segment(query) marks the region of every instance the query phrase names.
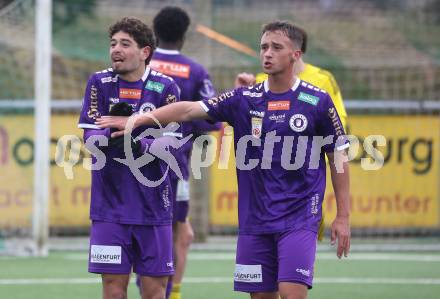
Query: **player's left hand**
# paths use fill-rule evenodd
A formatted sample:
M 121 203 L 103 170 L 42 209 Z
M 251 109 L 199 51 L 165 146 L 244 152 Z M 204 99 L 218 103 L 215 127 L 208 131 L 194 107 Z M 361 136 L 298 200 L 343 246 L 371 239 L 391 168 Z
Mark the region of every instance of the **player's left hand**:
M 254 75 L 250 73 L 246 73 L 245 72 L 238 74 L 235 79 L 235 88 L 241 87 L 245 87 L 253 85 L 255 85 L 256 79 Z
M 341 258 L 343 254 L 347 258 L 350 248 L 350 238 L 351 238 L 349 218 L 348 216 L 336 216 L 336 217 L 332 224 L 331 229 L 331 245 L 335 245 L 337 239 L 337 254 L 338 258 Z
M 114 128 L 120 130 L 124 130 L 126 126 L 129 117 L 121 116 L 103 116 L 99 118 L 95 121 L 96 126 L 97 125 L 101 128 Z

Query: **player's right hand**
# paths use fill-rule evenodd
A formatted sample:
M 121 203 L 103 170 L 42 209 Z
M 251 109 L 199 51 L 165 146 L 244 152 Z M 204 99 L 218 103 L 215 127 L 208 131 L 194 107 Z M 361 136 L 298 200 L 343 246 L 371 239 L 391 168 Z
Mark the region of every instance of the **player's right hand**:
M 347 258 L 350 248 L 350 238 L 351 238 L 349 218 L 348 216 L 336 216 L 336 217 L 332 224 L 331 229 L 331 245 L 335 245 L 337 239 L 337 255 L 340 259 L 343 255 Z
M 245 87 L 255 85 L 256 80 L 254 75 L 250 73 L 246 73 L 244 72 L 239 74 L 238 74 L 235 79 L 235 88 L 241 87 Z

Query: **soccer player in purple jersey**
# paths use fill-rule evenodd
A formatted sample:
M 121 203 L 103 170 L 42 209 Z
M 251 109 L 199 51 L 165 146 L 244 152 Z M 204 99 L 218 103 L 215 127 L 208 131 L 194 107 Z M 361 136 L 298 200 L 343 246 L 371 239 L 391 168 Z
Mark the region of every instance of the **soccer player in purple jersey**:
M 173 6 L 167 6 L 160 10 L 153 20 L 153 28 L 157 41 L 158 47 L 155 51 L 149 66 L 154 69 L 173 78 L 180 89 L 180 100 L 204 100 L 213 97 L 215 93 L 209 74 L 204 67 L 191 59 L 180 53 L 185 41 L 185 35 L 190 24 L 190 16 L 181 8 Z M 181 295 L 180 289 L 190 245 L 194 237 L 193 229 L 188 219 L 190 193 L 189 186 L 189 159 L 195 137 L 220 128 L 221 123 L 213 124 L 203 120 L 182 123 L 182 132 L 185 137 L 193 133 L 193 138 L 183 146 L 179 160 L 184 180 L 180 180 L 175 176 L 171 176 L 173 200 L 173 231 L 175 266 L 175 275 L 169 280 L 167 288 L 167 298 L 180 299 Z
M 165 298 L 165 289 L 168 277 L 173 274 L 172 231 L 171 223 L 172 219 L 171 182 L 167 174 L 168 164 L 163 160 L 154 158 L 146 165 L 142 165 L 138 168 L 139 174 L 152 183 L 150 187 L 142 184 L 131 168 L 116 159 L 130 156 L 139 157 L 151 151 L 160 144 L 170 142 L 182 134 L 177 130 L 164 130 L 156 138 L 138 136 L 149 127 L 143 126 L 131 131 L 132 145 L 132 154 L 126 151 L 120 137 L 111 138 L 111 129 L 101 129 L 94 124 L 98 117 L 111 114 L 126 115 L 132 111 L 138 114 L 151 111 L 179 99 L 178 87 L 171 78 L 149 68 L 148 64 L 155 48 L 155 42 L 152 30 L 138 19 L 132 18 L 123 18 L 109 28 L 111 68 L 93 74 L 88 81 L 78 127 L 84 129 L 84 139 L 89 148 L 100 151 L 106 158 L 102 168 L 92 171 L 92 182 L 90 216 L 92 221 L 90 240 L 89 263 L 89 272 L 102 274 L 103 298 L 127 298 L 127 288 L 131 270 L 141 276 L 142 298 Z M 94 163 L 98 160 L 98 155 L 93 155 Z M 97 146 L 92 140 L 100 139 Z
M 345 151 L 349 146 L 340 120 L 332 101 L 326 92 L 293 76 L 294 65 L 301 56 L 302 34 L 289 22 L 277 21 L 264 26 L 260 44 L 260 56 L 263 69 L 269 76 L 264 82 L 251 87 L 237 88 L 210 99 L 198 102 L 181 102 L 154 111 L 148 115 L 138 116 L 130 118 L 137 125 L 153 123 L 153 119 L 162 123 L 199 119 L 224 120 L 234 127 L 238 184 L 239 231 L 234 279 L 234 290 L 250 293 L 251 298 L 275 299 L 280 295 L 283 299 L 306 298 L 308 290 L 312 286 L 318 229 L 321 217 L 325 186 L 325 156 L 328 157 L 337 204 L 337 215 L 331 226 L 333 244 L 337 241 L 337 257 L 347 256 L 350 248 L 349 203 L 349 179 L 347 157 Z M 100 126 L 120 129 L 113 136 L 124 134 L 128 117 L 102 117 L 95 123 Z

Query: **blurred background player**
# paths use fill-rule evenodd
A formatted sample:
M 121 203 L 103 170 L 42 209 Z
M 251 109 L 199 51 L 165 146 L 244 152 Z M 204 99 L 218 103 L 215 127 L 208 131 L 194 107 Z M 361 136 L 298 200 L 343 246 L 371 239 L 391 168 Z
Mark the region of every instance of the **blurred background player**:
M 180 53 L 185 41 L 185 35 L 190 24 L 190 18 L 186 11 L 181 8 L 173 6 L 166 6 L 155 17 L 153 21 L 153 28 L 157 41 L 157 48 L 150 63 L 150 67 L 173 78 L 180 90 L 180 98 L 186 100 L 202 100 L 210 98 L 216 94 L 208 73 L 204 67 L 191 59 Z M 176 176 L 172 176 L 172 184 L 174 192 L 173 217 L 173 230 L 175 265 L 175 275 L 168 281 L 167 292 L 171 299 L 181 299 L 181 284 L 185 269 L 188 251 L 194 236 L 192 227 L 188 219 L 190 190 L 189 189 L 189 160 L 194 139 L 198 136 L 207 132 L 220 129 L 221 123 L 213 124 L 202 120 L 182 124 L 183 136 L 193 134 L 194 138 L 183 146 L 182 154 L 179 161 L 184 180 L 179 180 Z
M 172 212 L 170 203 L 171 183 L 168 175 L 158 187 L 145 186 L 138 181 L 129 167 L 115 160 L 126 156 L 123 142 L 124 136 L 111 138 L 107 146 L 98 147 L 104 152 L 106 160 L 102 169 L 92 171 L 90 218 L 92 222 L 90 240 L 89 272 L 102 274 L 103 299 L 127 298 L 127 289 L 130 274 L 132 270 L 140 276 L 143 298 L 165 298 L 165 290 L 168 277 L 173 274 L 172 231 Z M 169 99 L 178 100 L 179 95 L 177 86 L 172 79 L 156 72 L 147 67 L 156 46 L 152 30 L 138 19 L 132 18 L 124 18 L 109 28 L 111 68 L 93 74 L 88 81 L 78 127 L 84 129 L 84 138 L 86 142 L 91 138 L 110 138 L 111 131 L 107 129 L 99 129 L 94 123 L 97 118 L 104 115 L 126 115 L 135 112 L 142 113 L 166 105 Z M 152 181 L 158 181 L 166 175 L 166 163 L 156 159 L 139 169 L 143 176 Z M 139 141 L 132 142 L 133 155 L 137 157 L 146 151 L 149 146 L 153 147 L 159 142 L 168 140 L 172 137 L 160 137 L 156 139 L 143 138 Z M 144 126 L 133 131 L 132 136 L 136 137 L 148 127 Z M 167 136 L 179 136 L 180 132 L 167 132 Z
M 329 94 L 338 113 L 344 129 L 347 130 L 347 115 L 340 89 L 333 75 L 328 71 L 313 65 L 304 62 L 302 56 L 294 66 L 294 75 L 299 77 L 300 79 L 326 91 Z M 303 55 L 306 54 L 308 38 L 306 31 L 300 27 L 296 26 L 303 35 L 303 42 L 301 49 Z M 324 234 L 324 212 L 323 215 L 318 236 L 318 240 L 322 241 Z M 260 83 L 267 79 L 268 75 L 264 73 L 258 73 L 256 77 L 256 83 Z M 243 77 L 242 85 L 249 85 L 250 82 L 249 77 Z

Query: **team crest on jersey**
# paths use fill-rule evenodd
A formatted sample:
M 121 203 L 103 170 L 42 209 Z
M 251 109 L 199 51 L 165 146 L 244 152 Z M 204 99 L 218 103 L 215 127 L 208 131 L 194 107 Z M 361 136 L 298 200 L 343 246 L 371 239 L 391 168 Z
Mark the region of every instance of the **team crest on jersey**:
M 147 102 L 145 103 L 144 103 L 140 106 L 139 113 L 141 114 L 145 113 L 150 112 L 156 109 L 156 106 L 154 104 Z
M 253 117 L 251 118 L 252 130 L 252 136 L 256 138 L 260 138 L 262 133 L 262 127 L 263 119 L 258 117 Z
M 166 100 L 167 104 L 171 104 L 176 102 L 177 100 L 175 95 L 173 94 L 169 94 L 166 98 Z
M 303 132 L 307 127 L 308 123 L 307 119 L 304 115 L 300 114 L 294 114 L 290 119 L 289 124 L 292 130 L 296 132 Z

